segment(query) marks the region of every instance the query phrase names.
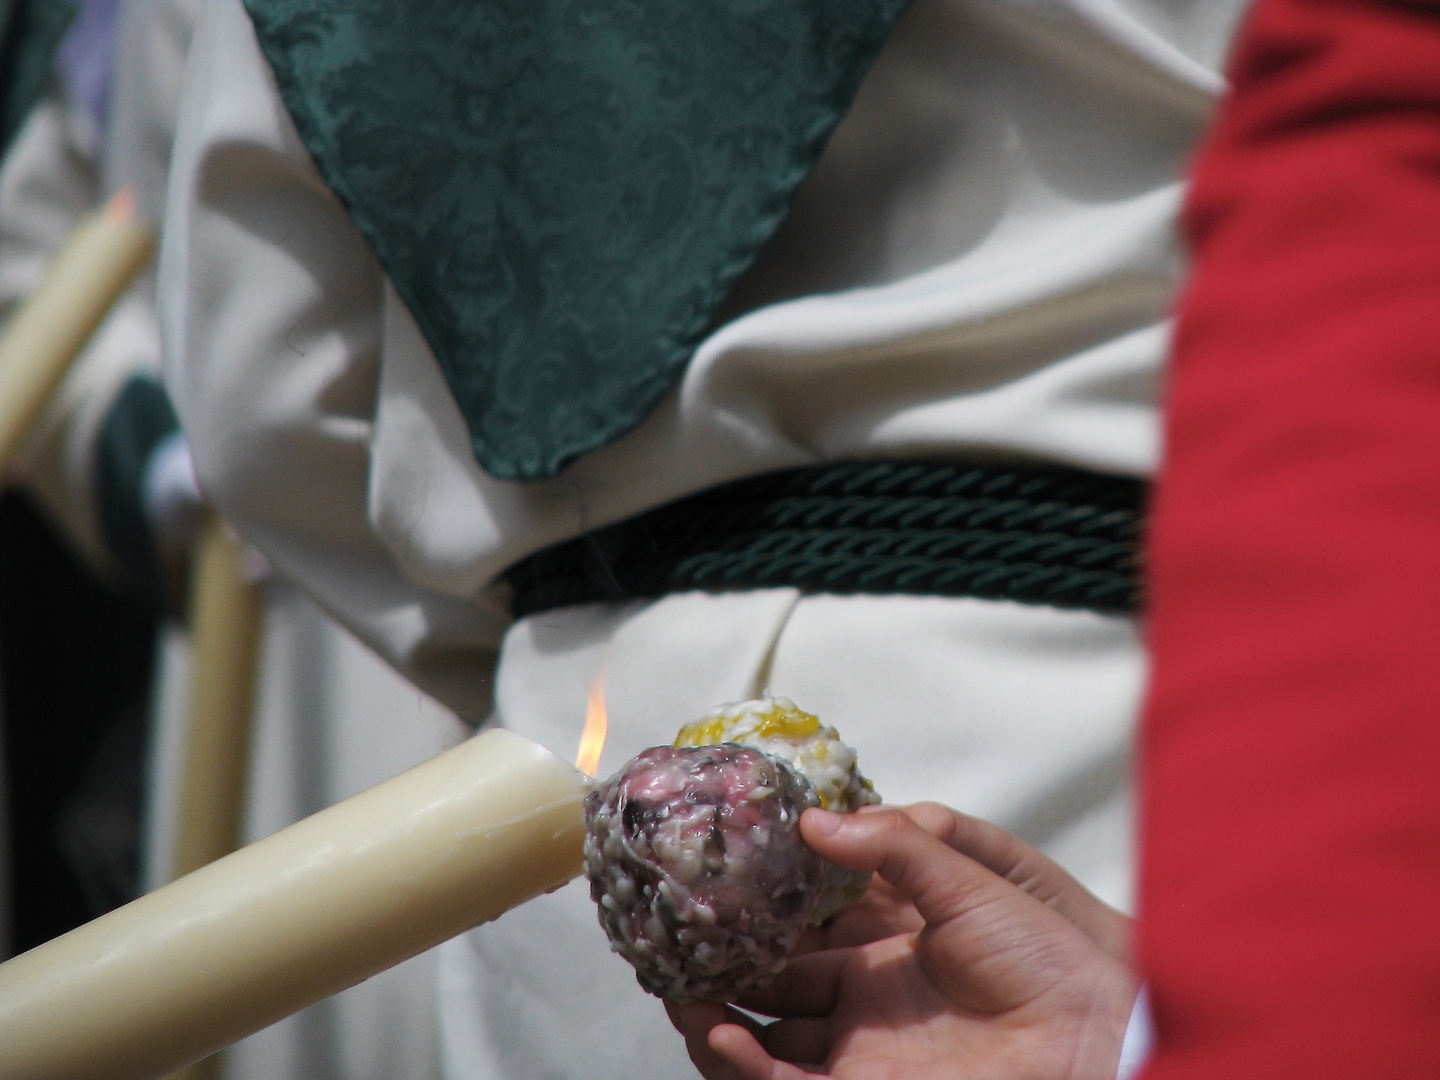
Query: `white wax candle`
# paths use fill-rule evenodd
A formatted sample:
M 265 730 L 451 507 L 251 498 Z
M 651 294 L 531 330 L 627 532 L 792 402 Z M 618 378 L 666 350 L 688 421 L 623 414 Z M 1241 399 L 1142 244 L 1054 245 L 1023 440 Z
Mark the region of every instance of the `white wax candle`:
M 0 966 L 0 1077 L 34 1080 L 146 1080 L 181 1066 L 570 880 L 582 871 L 582 802 L 591 781 L 580 772 L 525 737 L 499 729 L 487 732 L 398 776 L 247 847 Z
M 137 219 L 132 195 L 122 191 L 104 209 L 79 224 L 54 259 L 36 290 L 10 319 L 0 340 L 0 464 L 11 458 L 69 366 L 111 306 L 150 259 L 154 241 L 153 233 Z

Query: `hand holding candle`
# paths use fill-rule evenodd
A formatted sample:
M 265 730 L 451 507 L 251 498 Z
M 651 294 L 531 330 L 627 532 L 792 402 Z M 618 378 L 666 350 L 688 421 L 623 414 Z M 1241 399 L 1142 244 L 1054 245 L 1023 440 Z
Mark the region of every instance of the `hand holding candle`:
M 1092 896 L 1059 866 L 996 826 L 932 803 L 851 816 L 806 812 L 801 830 L 816 851 L 844 866 L 874 869 L 886 880 L 807 943 L 808 947 L 768 990 L 739 1002 L 747 1012 L 709 1002 L 666 1005 L 672 1021 L 685 1037 L 692 1060 L 708 1080 L 814 1080 L 881 1076 L 923 1080 L 982 1077 L 988 1080 L 1114 1080 L 1138 986 L 1126 963 L 1130 921 Z M 778 1018 L 767 1025 L 749 1014 Z

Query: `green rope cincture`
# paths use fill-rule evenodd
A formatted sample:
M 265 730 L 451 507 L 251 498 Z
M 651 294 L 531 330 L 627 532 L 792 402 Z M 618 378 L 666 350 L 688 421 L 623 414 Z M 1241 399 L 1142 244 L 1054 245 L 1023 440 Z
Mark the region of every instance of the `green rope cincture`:
M 722 591 L 793 586 L 809 593 L 967 596 L 1125 615 L 1136 611 L 1140 598 L 1138 539 L 1146 485 L 1140 480 L 1067 468 L 958 464 L 861 462 L 789 469 L 723 485 L 546 549 L 515 564 L 504 575 L 513 589 L 512 612 L 518 617 L 576 604 L 650 597 L 691 590 Z

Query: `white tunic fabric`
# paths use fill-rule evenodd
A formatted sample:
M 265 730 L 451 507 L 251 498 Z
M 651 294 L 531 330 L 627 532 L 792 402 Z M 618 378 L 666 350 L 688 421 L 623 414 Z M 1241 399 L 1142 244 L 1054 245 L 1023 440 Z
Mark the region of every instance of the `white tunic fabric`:
M 1173 231 L 1181 171 L 1222 85 L 1218 68 L 1240 0 L 918 0 L 896 30 L 786 223 L 662 406 L 632 434 L 543 483 L 506 484 L 480 472 L 436 361 L 375 260 L 306 156 L 238 0 L 210 0 L 199 32 L 172 177 L 160 283 L 168 375 L 207 493 L 276 564 L 412 679 L 462 716 L 513 726 L 568 757 L 581 727 L 586 689 L 602 670 L 613 724 L 602 773 L 714 705 L 773 689 L 838 726 L 887 800 L 937 799 L 999 822 L 1054 854 L 1109 901 L 1125 904 L 1129 888 L 1128 744 L 1144 668 L 1133 623 L 1096 614 L 969 599 L 803 596 L 786 589 L 571 607 L 510 624 L 500 571 L 536 549 L 726 480 L 787 466 L 841 459 L 946 458 L 1060 462 L 1131 475 L 1148 474 L 1157 459 L 1156 383 L 1180 260 Z M 693 1076 L 678 1039 L 606 944 L 578 883 L 442 947 L 441 1020 L 447 1076 L 458 1078 Z
M 278 583 L 268 590 L 245 827 L 246 840 L 257 839 L 407 768 L 461 737 L 462 728 L 448 712 L 419 693 L 293 589 Z M 109 193 L 130 186 L 145 218 L 158 224 L 162 215 L 183 71 L 199 0 L 125 0 L 120 11 L 113 104 L 104 135 L 57 78 L 21 128 L 0 169 L 0 322 L 9 317 L 36 285 L 71 229 Z M 435 955 L 428 953 L 245 1040 L 222 1056 L 221 1074 L 228 1080 L 431 1080 L 438 1068 L 434 1018 Z M 118 580 L 122 572 L 107 549 L 99 521 L 95 442 L 121 388 L 135 375 L 159 375 L 160 346 L 153 275 L 143 273 L 105 320 L 64 381 L 23 450 L 20 472 L 27 486 L 95 571 Z M 145 888 L 168 881 L 179 782 L 188 674 L 186 633 L 167 625 L 159 651 L 142 851 Z M 0 957 L 6 955 L 6 834 L 0 819 Z

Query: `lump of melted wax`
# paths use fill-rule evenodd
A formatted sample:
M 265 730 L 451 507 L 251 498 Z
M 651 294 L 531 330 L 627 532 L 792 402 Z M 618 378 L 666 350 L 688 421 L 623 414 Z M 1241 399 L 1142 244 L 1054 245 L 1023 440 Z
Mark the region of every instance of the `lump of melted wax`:
M 785 761 L 757 749 L 730 743 L 689 747 L 657 747 L 644 751 L 589 795 L 586 801 L 586 872 L 612 947 L 632 964 L 644 989 L 669 999 L 729 1001 L 762 987 L 779 972 L 823 895 L 827 864 L 803 843 L 797 826 L 802 811 L 820 802 L 813 785 Z
M 694 746 L 729 742 L 754 747 L 784 760 L 813 785 L 823 808 L 845 814 L 882 801 L 870 782 L 858 771 L 856 752 L 841 741 L 835 728 L 821 724 L 819 718 L 798 708 L 788 697 L 768 697 L 719 706 L 700 719 L 681 727 L 675 746 Z M 827 884 L 810 922 L 819 926 L 865 895 L 872 875 L 867 872 L 850 871 L 826 862 Z

